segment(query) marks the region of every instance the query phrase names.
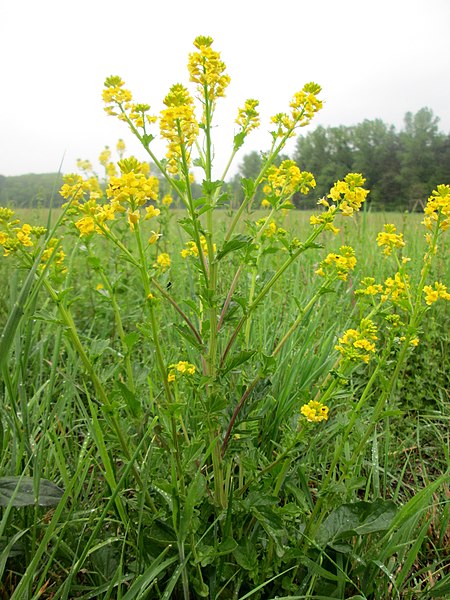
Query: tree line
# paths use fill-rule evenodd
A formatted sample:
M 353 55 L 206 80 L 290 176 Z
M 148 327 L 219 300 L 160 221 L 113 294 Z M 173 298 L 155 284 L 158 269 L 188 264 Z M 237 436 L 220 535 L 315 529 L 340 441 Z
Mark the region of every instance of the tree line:
M 399 131 L 379 119 L 367 120 L 353 126 L 324 127 L 320 126 L 311 132 L 298 137 L 292 157 L 301 170 L 313 172 L 318 186 L 309 196 L 298 195 L 294 200 L 297 207 L 312 208 L 318 198 L 327 195 L 334 182 L 342 178 L 349 172 L 361 172 L 366 179 L 366 185 L 371 191 L 367 201 L 373 210 L 420 210 L 433 189 L 440 183 L 450 183 L 450 135 L 439 130 L 439 119 L 430 108 L 422 108 L 416 113 L 406 112 L 403 128 Z M 231 183 L 234 193 L 239 195 L 240 177 L 256 177 L 264 157 L 255 151 L 243 157 L 239 170 Z
M 439 183 L 450 183 L 450 136 L 439 129 L 439 119 L 430 108 L 422 108 L 416 113 L 406 112 L 403 128 L 399 131 L 379 119 L 367 120 L 353 126 L 319 127 L 308 133 L 298 137 L 293 155 L 279 157 L 280 161 L 287 158 L 294 160 L 302 170 L 313 172 L 318 186 L 309 196 L 298 195 L 293 199 L 298 208 L 311 208 L 315 206 L 317 199 L 327 194 L 333 183 L 350 172 L 361 172 L 366 179 L 366 186 L 370 189 L 369 204 L 372 210 L 421 210 L 429 194 Z M 62 184 L 62 175 L 58 173 L 46 173 L 7 177 L 0 174 L 0 205 L 18 207 L 48 207 L 53 199 L 53 205 L 58 206 L 64 201 L 57 192 Z M 257 178 L 264 158 L 264 153 L 252 152 L 243 156 L 235 176 L 228 181 L 228 189 L 233 205 L 238 205 L 243 194 L 240 178 Z M 259 190 L 255 205 L 263 199 L 263 192 Z M 201 196 L 201 185 L 197 192 Z

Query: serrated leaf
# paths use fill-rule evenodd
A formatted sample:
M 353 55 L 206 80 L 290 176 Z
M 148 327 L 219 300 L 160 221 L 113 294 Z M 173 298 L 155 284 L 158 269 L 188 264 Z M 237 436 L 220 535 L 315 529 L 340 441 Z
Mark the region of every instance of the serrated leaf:
M 234 136 L 234 150 L 238 150 L 244 143 L 246 135 L 244 132 L 240 132 Z
M 45 479 L 40 479 L 36 498 L 35 491 L 35 482 L 32 477 L 13 476 L 9 477 L 0 477 L 0 506 L 8 506 L 11 502 L 12 506 L 19 507 L 34 505 L 45 506 L 56 506 L 59 502 L 63 495 L 63 490 L 50 481 Z
M 252 241 L 252 237 L 241 234 L 238 234 L 224 244 L 224 245 L 217 255 L 217 260 L 221 260 L 223 258 L 228 254 L 246 246 L 248 246 Z
M 254 350 L 244 350 L 232 356 L 230 359 L 224 366 L 222 373 L 225 374 L 243 364 L 249 360 L 255 355 L 256 351 Z
M 251 197 L 253 194 L 255 190 L 255 183 L 253 179 L 247 178 L 243 178 L 241 181 L 241 185 L 244 190 L 246 197 Z
M 206 196 L 212 196 L 217 190 L 221 188 L 224 183 L 222 180 L 210 181 L 205 181 L 205 179 L 202 183 L 202 191 L 205 195 Z

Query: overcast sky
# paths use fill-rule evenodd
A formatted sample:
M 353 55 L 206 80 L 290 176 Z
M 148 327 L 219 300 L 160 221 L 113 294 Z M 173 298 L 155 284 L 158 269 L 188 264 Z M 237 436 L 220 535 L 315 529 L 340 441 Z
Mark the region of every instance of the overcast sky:
M 187 56 L 197 35 L 212 35 L 215 49 L 220 50 L 232 82 L 218 107 L 215 133 L 216 165 L 219 170 L 229 151 L 237 109 L 248 98 L 259 98 L 262 118 L 261 131 L 252 135 L 240 153 L 268 149 L 269 116 L 287 109 L 292 95 L 308 81 L 315 81 L 323 87 L 324 108 L 314 121 L 315 125 L 351 125 L 366 119 L 380 118 L 401 128 L 404 114 L 428 106 L 441 120 L 441 130 L 450 133 L 450 0 L 157 0 L 0 0 L 0 53 L 1 75 L 0 112 L 0 174 L 11 175 L 57 171 L 63 159 L 62 172 L 74 172 L 78 156 L 94 161 L 105 145 L 113 147 L 120 136 L 126 141 L 129 152 L 145 158 L 124 124 L 104 114 L 101 94 L 105 76 L 120 74 L 137 101 L 149 103 L 154 111 L 159 111 L 168 88 L 175 82 L 187 83 Z

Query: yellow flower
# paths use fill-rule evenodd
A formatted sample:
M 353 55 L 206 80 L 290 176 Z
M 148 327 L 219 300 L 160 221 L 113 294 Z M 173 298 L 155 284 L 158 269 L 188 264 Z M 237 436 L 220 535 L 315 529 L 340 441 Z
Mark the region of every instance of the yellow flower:
M 243 134 L 247 135 L 251 131 L 259 127 L 260 124 L 259 115 L 257 108 L 259 105 L 259 101 L 254 99 L 249 99 L 245 101 L 244 108 L 238 109 L 238 117 L 236 118 L 236 122 L 240 127 Z
M 151 245 L 155 244 L 162 235 L 162 234 L 152 231 L 152 234 L 147 242 Z
M 355 212 L 359 210 L 363 202 L 365 201 L 369 191 L 363 188 L 365 181 L 361 174 L 355 173 L 349 173 L 344 179 L 343 181 L 340 180 L 335 183 L 328 196 L 337 206 L 344 216 L 350 216 Z
M 119 139 L 116 145 L 116 149 L 119 154 L 119 155 L 122 159 L 122 156 L 124 152 L 126 147 L 124 141 L 121 139 Z
M 194 52 L 189 55 L 188 69 L 190 74 L 190 81 L 197 84 L 201 98 L 205 97 L 205 87 L 208 100 L 214 103 L 216 99 L 225 95 L 225 90 L 230 82 L 230 77 L 225 72 L 226 67 L 224 63 L 220 58 L 220 53 L 211 48 L 213 41 L 212 37 L 202 36 L 198 36 L 194 41 L 194 45 L 198 50 L 198 52 Z
M 169 368 L 168 381 L 171 382 L 175 380 L 177 376 L 183 376 L 194 375 L 196 371 L 196 366 L 186 361 L 179 361 L 178 363 L 170 365 Z
M 104 84 L 105 88 L 102 94 L 102 98 L 106 105 L 105 110 L 109 116 L 120 116 L 121 112 L 116 112 L 116 107 L 122 107 L 123 105 L 125 110 L 132 99 L 132 95 L 130 91 L 124 88 L 124 83 L 119 76 L 111 76 L 106 79 Z
M 427 228 L 431 230 L 434 223 L 439 223 L 439 228 L 446 231 L 450 226 L 450 185 L 438 185 L 436 190 L 434 190 L 429 198 L 426 206 L 424 210 L 425 216 L 423 223 Z
M 160 215 L 160 209 L 155 208 L 153 205 L 151 205 L 145 208 L 146 211 L 145 220 L 150 220 L 148 219 L 154 218 Z
M 118 163 L 122 173 L 120 177 L 111 177 L 106 193 L 111 202 L 122 203 L 129 204 L 133 210 L 140 206 L 145 205 L 148 201 L 157 199 L 159 183 L 157 178 L 152 176 L 148 177 L 144 173 L 148 164 L 137 161 L 133 156 Z
M 405 242 L 403 239 L 403 234 L 397 234 L 395 225 L 391 224 L 384 224 L 384 232 L 379 232 L 377 236 L 377 243 L 379 247 L 384 246 L 383 253 L 386 256 L 391 256 L 393 248 L 401 248 L 405 246 Z
M 127 219 L 130 226 L 131 231 L 135 230 L 135 226 L 136 226 L 140 219 L 140 214 L 139 210 L 131 211 L 129 210 L 127 213 Z
M 328 254 L 324 260 L 320 262 L 319 269 L 315 272 L 320 276 L 326 276 L 333 277 L 335 274 L 341 280 L 346 281 L 349 272 L 355 269 L 357 260 L 353 248 L 349 246 L 341 246 L 340 250 L 341 254 Z
M 324 420 L 328 420 L 328 414 L 329 410 L 327 406 L 317 401 L 312 400 L 307 404 L 303 405 L 300 410 L 301 414 L 306 417 L 307 421 L 312 422 L 319 422 Z
M 171 260 L 169 254 L 165 253 L 162 253 L 158 255 L 156 262 L 154 265 L 155 267 L 159 268 L 163 271 L 167 270 L 170 266 L 171 264 Z
M 75 224 L 78 229 L 80 232 L 80 236 L 88 235 L 93 232 L 94 232 L 95 228 L 95 222 L 93 218 L 89 216 L 87 216 L 78 220 Z
M 450 295 L 447 291 L 447 287 L 443 284 L 435 281 L 434 290 L 432 286 L 424 286 L 423 291 L 425 294 L 425 300 L 427 305 L 430 306 L 440 298 L 447 300 L 450 300 Z
M 398 272 L 394 275 L 394 279 L 390 277 L 386 279 L 384 291 L 380 299 L 385 302 L 389 297 L 393 303 L 398 303 L 408 298 L 409 283 L 409 279 L 408 275 L 402 275 Z
M 167 206 L 167 207 L 171 205 L 173 201 L 173 197 L 169 194 L 166 194 L 162 199 L 161 201 L 162 205 Z
M 308 172 L 302 172 L 293 160 L 286 160 L 281 163 L 279 167 L 273 166 L 269 169 L 267 177 L 267 184 L 264 189 L 265 194 L 274 196 L 282 201 L 290 198 L 295 193 L 299 191 L 303 194 L 308 194 L 311 189 L 315 188 L 316 182 L 312 174 Z
M 194 101 L 185 87 L 180 84 L 175 84 L 170 90 L 164 101 L 167 108 L 161 111 L 160 122 L 160 128 L 161 136 L 168 141 L 168 147 L 166 156 L 169 162 L 168 170 L 175 175 L 178 171 L 178 164 L 184 156 L 189 165 L 190 154 L 188 149 L 194 144 L 198 134 L 198 124 L 194 110 Z
M 419 342 L 419 338 L 417 337 L 414 338 L 410 340 L 410 345 L 414 347 L 418 346 Z
M 352 329 L 348 329 L 339 340 L 339 344 L 334 347 L 339 351 L 343 357 L 350 361 L 355 362 L 361 361 L 368 363 L 370 359 L 370 355 L 375 353 L 376 348 L 373 342 L 377 340 L 377 329 L 374 323 L 369 319 L 362 319 L 359 330 Z

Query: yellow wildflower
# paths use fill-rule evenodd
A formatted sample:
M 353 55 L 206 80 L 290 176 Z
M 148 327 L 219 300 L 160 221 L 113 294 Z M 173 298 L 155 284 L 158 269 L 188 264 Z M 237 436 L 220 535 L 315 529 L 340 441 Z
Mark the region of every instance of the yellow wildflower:
M 352 329 L 348 329 L 339 340 L 339 344 L 334 347 L 339 351 L 343 357 L 350 361 L 355 362 L 361 361 L 368 363 L 370 359 L 370 355 L 375 353 L 376 348 L 373 342 L 377 340 L 377 329 L 374 323 L 369 319 L 362 319 L 359 330 Z
M 169 365 L 168 381 L 171 382 L 175 380 L 177 376 L 185 376 L 194 375 L 196 371 L 196 366 L 186 361 L 179 361 L 178 363 Z
M 152 234 L 147 242 L 151 245 L 155 244 L 162 235 L 161 233 L 158 233 L 154 231 L 152 231 Z
M 424 210 L 425 216 L 423 223 L 427 228 L 431 230 L 433 226 L 433 223 L 439 223 L 439 228 L 446 231 L 450 226 L 450 185 L 438 185 L 436 190 L 434 190 L 428 199 L 427 204 Z
M 165 194 L 167 195 L 164 195 L 161 201 L 161 205 L 169 207 L 173 202 L 173 197 L 169 194 Z
M 376 239 L 377 243 L 380 247 L 384 246 L 383 253 L 386 256 L 391 256 L 393 248 L 401 248 L 405 246 L 405 242 L 403 239 L 403 234 L 397 234 L 395 225 L 391 224 L 384 224 L 384 232 L 379 232 Z
M 150 220 L 148 219 L 154 218 L 160 215 L 160 209 L 156 208 L 152 205 L 149 206 L 145 208 L 146 211 L 145 220 Z
M 178 172 L 178 164 L 183 155 L 189 164 L 190 157 L 189 148 L 194 144 L 198 134 L 198 123 L 195 116 L 193 100 L 186 88 L 180 84 L 175 84 L 170 90 L 164 101 L 167 108 L 161 111 L 160 124 L 161 137 L 167 140 L 168 147 L 166 156 L 169 162 L 168 171 L 174 174 Z
M 202 36 L 198 36 L 194 41 L 194 45 L 198 50 L 198 52 L 194 52 L 189 55 L 188 69 L 190 74 L 190 81 L 197 84 L 201 98 L 205 97 L 205 87 L 207 91 L 206 94 L 209 101 L 214 103 L 216 99 L 225 95 L 225 90 L 230 82 L 230 77 L 225 72 L 226 66 L 220 58 L 220 53 L 211 48 L 213 41 L 212 37 Z
M 354 270 L 357 261 L 354 250 L 351 246 L 341 246 L 340 249 L 341 254 L 330 253 L 324 260 L 320 262 L 318 271 L 316 269 L 316 274 L 323 277 L 327 275 L 331 277 L 336 274 L 339 279 L 346 281 L 349 272 Z
M 319 422 L 324 420 L 328 420 L 328 414 L 329 410 L 327 406 L 317 401 L 312 400 L 307 404 L 303 405 L 300 410 L 301 414 L 306 417 L 307 421 L 312 422 Z
M 162 270 L 163 271 L 167 270 L 170 266 L 171 264 L 171 260 L 169 254 L 165 253 L 162 253 L 158 255 L 156 262 L 154 266 Z
M 344 179 L 343 181 L 340 180 L 335 183 L 328 196 L 337 206 L 344 216 L 350 216 L 355 212 L 359 210 L 363 202 L 365 201 L 369 191 L 363 188 L 365 181 L 361 174 L 355 173 L 349 173 Z
M 435 281 L 434 288 L 428 285 L 423 287 L 423 291 L 425 294 L 425 300 L 427 305 L 430 306 L 440 298 L 446 300 L 450 300 L 450 295 L 447 291 L 447 287 L 443 284 Z

